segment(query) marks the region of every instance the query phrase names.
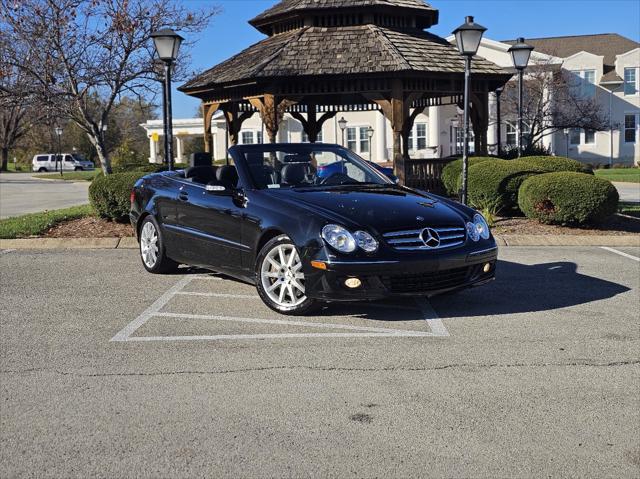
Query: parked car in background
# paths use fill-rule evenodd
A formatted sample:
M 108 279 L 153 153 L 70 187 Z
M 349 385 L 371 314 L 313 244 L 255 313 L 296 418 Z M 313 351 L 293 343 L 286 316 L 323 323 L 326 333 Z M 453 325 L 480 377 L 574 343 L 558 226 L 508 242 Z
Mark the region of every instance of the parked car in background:
M 324 302 L 373 300 L 394 296 L 427 296 L 484 284 L 494 279 L 498 248 L 485 220 L 477 211 L 447 199 L 398 185 L 354 153 L 338 145 L 318 144 L 263 144 L 234 146 L 229 150 L 234 165 L 197 167 L 148 175 L 137 182 L 132 192 L 130 218 L 139 239 L 142 263 L 150 273 L 165 273 L 174 270 L 181 264 L 203 267 L 253 283 L 265 304 L 282 314 L 305 314 Z
M 53 154 L 39 154 L 34 156 L 32 162 L 32 171 L 37 172 L 59 171 L 62 167 L 62 171 L 77 171 L 90 170 L 95 168 L 94 163 L 77 154 L 71 154 L 65 153 L 60 156 Z

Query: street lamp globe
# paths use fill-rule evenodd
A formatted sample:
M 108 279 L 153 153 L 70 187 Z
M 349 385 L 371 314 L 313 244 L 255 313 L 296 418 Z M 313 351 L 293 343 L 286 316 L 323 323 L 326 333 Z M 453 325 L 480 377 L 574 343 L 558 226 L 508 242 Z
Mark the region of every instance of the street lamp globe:
M 61 137 L 63 133 L 63 131 L 62 127 L 58 126 L 55 127 L 55 132 L 58 137 Z
M 172 63 L 177 59 L 179 50 L 182 42 L 185 39 L 170 29 L 162 29 L 152 33 L 151 38 L 153 39 L 156 51 L 160 59 L 168 63 Z
M 521 37 L 517 39 L 517 42 L 512 46 L 508 50 L 511 55 L 514 67 L 518 70 L 523 70 L 527 68 L 530 58 L 531 54 L 534 49 L 534 47 L 525 43 L 525 39 Z
M 370 125 L 368 129 L 367 130 L 367 134 L 370 141 L 374 135 L 374 130 Z
M 477 52 L 484 33 L 488 29 L 474 22 L 474 16 L 467 16 L 465 23 L 452 32 L 455 35 L 457 47 L 461 55 L 469 57 L 474 56 Z
M 348 122 L 347 121 L 343 116 L 338 122 L 340 129 L 344 131 L 347 127 Z

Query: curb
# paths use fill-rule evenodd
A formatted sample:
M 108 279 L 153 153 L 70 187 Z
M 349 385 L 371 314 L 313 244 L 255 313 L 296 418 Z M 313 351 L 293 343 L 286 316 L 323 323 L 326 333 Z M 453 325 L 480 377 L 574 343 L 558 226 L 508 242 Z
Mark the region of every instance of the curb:
M 640 235 L 620 235 L 616 236 L 606 235 L 574 235 L 503 235 L 495 237 L 498 246 L 516 247 L 527 246 L 597 246 L 640 247 Z M 16 239 L 0 239 L 0 249 L 20 249 L 51 250 L 58 249 L 62 250 L 77 249 L 138 249 L 138 243 L 135 237 L 126 237 L 124 238 L 38 238 Z

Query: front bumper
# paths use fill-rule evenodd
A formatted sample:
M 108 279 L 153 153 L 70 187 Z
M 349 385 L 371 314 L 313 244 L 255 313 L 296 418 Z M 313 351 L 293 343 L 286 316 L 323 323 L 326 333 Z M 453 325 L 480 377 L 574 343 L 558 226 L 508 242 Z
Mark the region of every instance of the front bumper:
M 464 247 L 445 252 L 426 252 L 419 255 L 402 255 L 394 258 L 376 259 L 346 259 L 325 261 L 328 268 L 324 271 L 309 267 L 305 270 L 305 286 L 307 295 L 312 298 L 325 301 L 351 301 L 374 300 L 397 296 L 432 296 L 448 292 L 482 285 L 492 281 L 495 277 L 498 252 L 497 245 L 491 244 L 473 249 Z M 350 288 L 345 285 L 345 281 L 350 278 L 358 278 L 362 284 L 357 288 Z M 483 271 L 488 264 L 489 271 Z

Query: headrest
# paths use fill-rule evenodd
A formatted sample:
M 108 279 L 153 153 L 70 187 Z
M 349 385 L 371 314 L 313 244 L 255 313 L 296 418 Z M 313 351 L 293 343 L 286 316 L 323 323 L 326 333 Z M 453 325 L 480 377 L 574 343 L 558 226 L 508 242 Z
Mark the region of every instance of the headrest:
M 229 166 L 225 165 L 218 168 L 216 173 L 216 177 L 219 182 L 227 186 L 234 187 L 237 185 L 239 178 L 235 166 Z
M 185 172 L 185 179 L 193 178 L 197 179 L 202 182 L 207 183 L 216 179 L 216 171 L 218 169 L 214 166 L 210 166 L 196 166 L 188 168 Z
M 297 163 L 292 163 L 284 166 L 281 172 L 282 176 L 282 183 L 289 185 L 299 185 L 305 180 L 306 176 L 306 171 L 305 164 Z

